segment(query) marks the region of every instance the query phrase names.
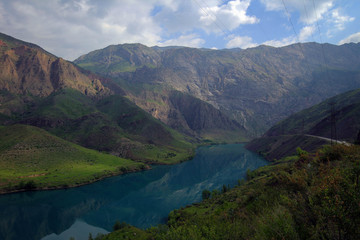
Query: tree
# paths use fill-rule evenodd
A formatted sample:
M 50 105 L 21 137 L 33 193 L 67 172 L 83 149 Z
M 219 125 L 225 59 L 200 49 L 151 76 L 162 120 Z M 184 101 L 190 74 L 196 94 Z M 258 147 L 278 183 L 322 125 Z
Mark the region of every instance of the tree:
M 113 231 L 115 231 L 123 228 L 127 226 L 128 226 L 128 224 L 124 222 L 119 223 L 121 222 L 117 220 L 113 226 Z
M 229 189 L 230 191 L 230 186 L 226 186 L 225 183 L 222 187 L 222 193 L 224 193 L 228 191 Z
M 211 192 L 208 190 L 206 189 L 202 191 L 202 199 L 205 200 L 210 198 L 211 196 Z

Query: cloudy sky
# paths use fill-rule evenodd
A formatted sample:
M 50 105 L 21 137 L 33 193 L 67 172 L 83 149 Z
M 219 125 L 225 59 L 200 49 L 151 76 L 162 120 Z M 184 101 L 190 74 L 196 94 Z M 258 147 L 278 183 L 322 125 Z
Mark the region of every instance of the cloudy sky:
M 354 0 L 0 0 L 0 32 L 4 33 L 23 40 L 37 44 L 53 54 L 68 60 L 72 60 L 93 50 L 103 48 L 111 44 L 132 43 L 140 43 L 150 46 L 164 46 L 175 45 L 221 49 L 239 47 L 244 49 L 262 44 L 274 46 L 283 46 L 298 42 L 313 42 L 339 44 L 360 41 L 360 0 Z

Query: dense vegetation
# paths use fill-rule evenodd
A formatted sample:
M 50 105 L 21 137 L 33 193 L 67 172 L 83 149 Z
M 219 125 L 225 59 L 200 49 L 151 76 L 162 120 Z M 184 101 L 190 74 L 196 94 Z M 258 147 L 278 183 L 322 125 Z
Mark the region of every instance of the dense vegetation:
M 77 90 L 65 88 L 55 92 L 46 97 L 40 98 L 35 101 L 32 100 L 22 104 L 22 109 L 0 119 L 0 124 L 7 125 L 18 123 L 35 126 L 46 130 L 59 137 L 87 148 L 105 152 L 121 157 L 145 162 L 176 163 L 187 159 L 192 156 L 193 145 L 189 142 L 195 142 L 189 137 L 187 138 L 154 118 L 150 115 L 122 96 L 117 95 L 105 96 L 99 99 L 90 98 Z M 15 95 L 5 91 L 8 95 L 8 99 L 13 99 L 6 102 L 9 104 L 17 99 Z
M 230 190 L 226 186 L 222 190 L 222 195 L 217 191 L 203 195 L 206 199 L 199 203 L 171 212 L 167 224 L 151 228 L 144 231 L 125 224 L 115 226 L 117 230 L 102 239 L 117 239 L 358 239 L 360 232 L 360 188 L 359 184 L 360 170 L 360 146 L 352 146 L 336 145 L 334 146 L 326 146 L 312 156 L 299 148 L 297 156 L 286 158 L 273 164 L 248 173 L 248 180 L 244 183 L 240 181 L 238 186 Z

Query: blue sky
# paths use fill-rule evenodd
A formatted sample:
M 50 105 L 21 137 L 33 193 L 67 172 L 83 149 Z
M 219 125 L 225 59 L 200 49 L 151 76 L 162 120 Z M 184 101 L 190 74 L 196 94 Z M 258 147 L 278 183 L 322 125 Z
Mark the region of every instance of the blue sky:
M 298 42 L 313 42 L 339 44 L 360 41 L 360 0 L 354 0 L 10 0 L 0 0 L 0 31 L 11 36 L 40 45 L 44 49 L 68 60 L 73 60 L 81 55 L 93 50 L 103 48 L 111 44 L 132 43 L 141 43 L 148 46 L 165 46 L 174 45 L 222 49 L 239 47 L 244 49 L 264 44 L 278 47 Z

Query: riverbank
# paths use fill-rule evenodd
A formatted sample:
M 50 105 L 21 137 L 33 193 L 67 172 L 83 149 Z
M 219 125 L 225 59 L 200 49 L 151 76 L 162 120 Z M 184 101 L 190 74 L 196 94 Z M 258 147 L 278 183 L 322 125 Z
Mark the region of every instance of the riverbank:
M 19 187 L 21 189 L 13 189 L 9 188 L 13 185 L 8 186 L 4 189 L 0 187 L 0 195 L 30 191 L 56 190 L 74 188 L 79 187 L 97 182 L 103 180 L 107 178 L 126 174 L 131 173 L 143 171 L 152 169 L 151 168 L 151 166 L 147 165 L 144 164 L 134 168 L 133 169 L 125 168 L 124 171 L 116 172 L 110 172 L 106 175 L 101 176 L 97 176 L 87 181 L 71 185 L 67 183 L 57 186 L 53 186 L 37 187 L 37 183 L 35 181 L 31 180 L 20 182 L 17 186 L 13 186 L 13 188 L 15 188 Z M 47 174 L 43 174 L 44 177 Z M 19 177 L 22 178 L 26 178 L 24 177 Z M 35 176 L 33 177 L 37 177 L 39 176 Z
M 189 148 L 176 147 L 170 152 L 160 148 L 153 148 L 150 143 L 145 150 L 151 156 L 136 161 L 119 157 L 83 147 L 55 136 L 47 132 L 42 129 L 26 125 L 14 125 L 12 126 L 0 127 L 0 194 L 34 190 L 43 190 L 58 189 L 76 187 L 95 182 L 105 178 L 127 173 L 145 170 L 150 168 L 149 164 L 175 164 L 190 159 L 194 154 L 194 150 L 189 143 Z
M 213 192 L 203 201 L 171 212 L 166 224 L 144 230 L 124 224 L 119 226 L 117 231 L 103 237 L 102 240 L 129 239 L 245 239 L 358 239 L 360 232 L 359 226 L 360 222 L 360 186 L 359 182 L 360 170 L 360 146 L 335 145 L 333 146 L 326 146 L 313 155 L 303 151 L 296 156 L 280 160 L 272 164 L 247 173 L 247 182 L 240 182 L 234 189 L 224 188 L 221 194 Z

